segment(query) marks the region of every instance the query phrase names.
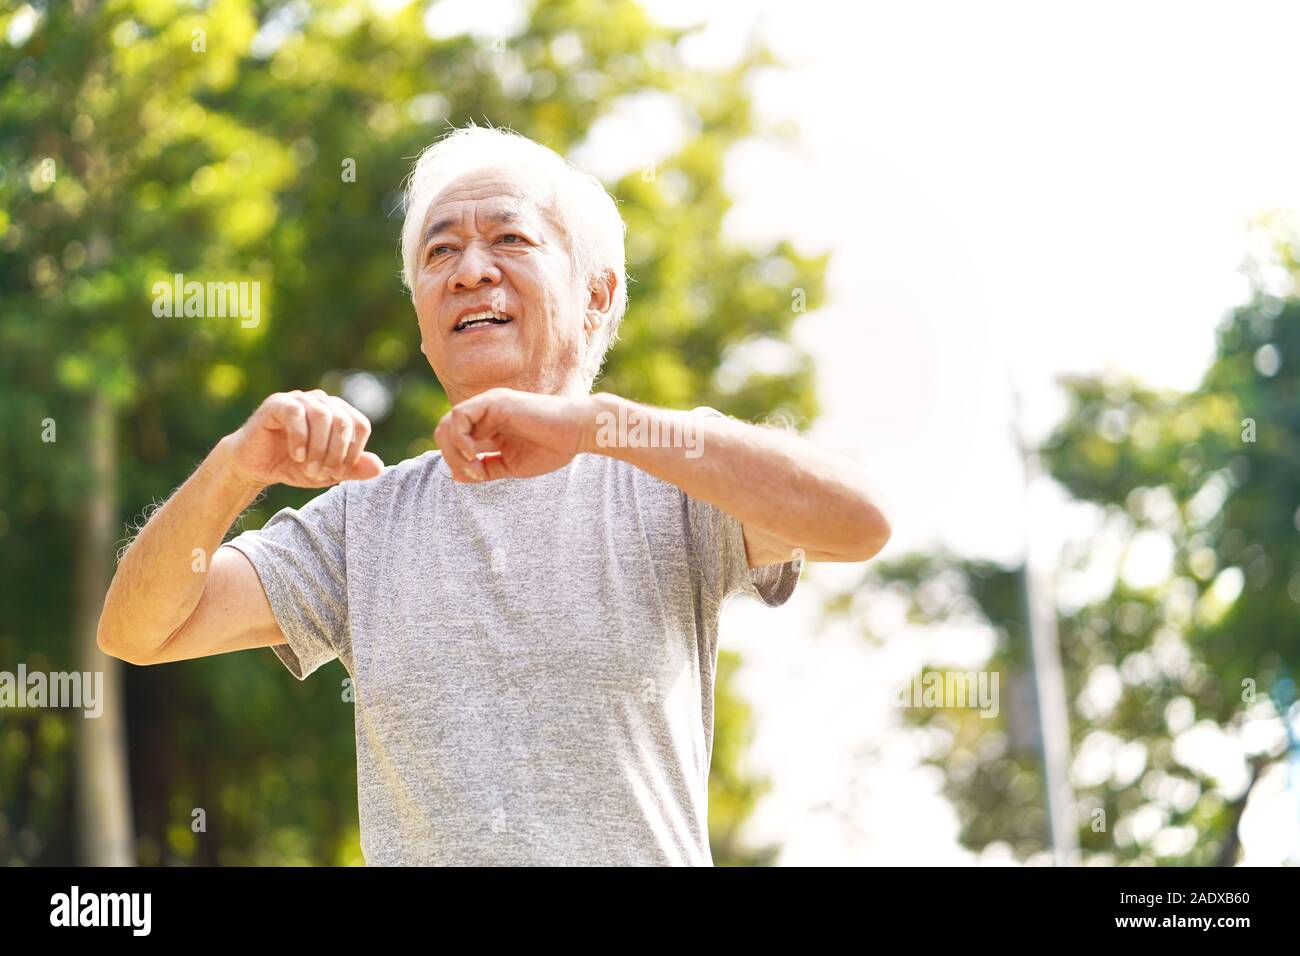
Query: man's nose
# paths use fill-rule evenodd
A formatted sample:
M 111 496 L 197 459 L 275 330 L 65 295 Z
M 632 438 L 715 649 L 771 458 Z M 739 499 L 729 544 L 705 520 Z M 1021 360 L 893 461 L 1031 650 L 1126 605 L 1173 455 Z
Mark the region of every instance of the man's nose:
M 486 284 L 491 285 L 500 281 L 500 271 L 492 261 L 490 256 L 481 250 L 477 243 L 470 243 L 449 278 L 453 290 L 461 290 Z

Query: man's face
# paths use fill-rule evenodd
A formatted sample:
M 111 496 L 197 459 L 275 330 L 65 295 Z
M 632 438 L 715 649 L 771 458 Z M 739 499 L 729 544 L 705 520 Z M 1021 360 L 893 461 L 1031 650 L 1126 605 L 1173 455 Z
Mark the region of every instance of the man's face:
M 492 169 L 467 174 L 448 185 L 431 203 L 422 227 L 414 284 L 414 302 L 422 338 L 422 349 L 453 403 L 489 387 L 503 386 L 556 393 L 569 390 L 578 378 L 586 345 L 585 327 L 598 316 L 587 314 L 589 295 L 574 275 L 566 236 L 538 205 L 539 185 L 530 175 Z M 458 328 L 466 315 L 491 310 L 510 318 L 506 323 L 486 322 Z

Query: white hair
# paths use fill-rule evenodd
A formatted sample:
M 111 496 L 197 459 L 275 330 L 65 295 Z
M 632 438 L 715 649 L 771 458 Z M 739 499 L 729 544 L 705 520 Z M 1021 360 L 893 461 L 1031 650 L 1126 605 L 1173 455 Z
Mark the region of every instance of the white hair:
M 536 174 L 549 186 L 549 195 L 536 197 L 543 211 L 548 211 L 564 232 L 573 269 L 586 288 L 608 270 L 617 279 L 608 319 L 598 330 L 582 370 L 590 390 L 615 339 L 627 306 L 627 282 L 624 239 L 626 227 L 614 201 L 600 181 L 550 149 L 506 128 L 480 127 L 472 125 L 450 132 L 421 152 L 406 183 L 405 214 L 401 237 L 404 286 L 414 295 L 422 229 L 432 200 L 448 185 L 469 172 L 492 168 L 514 169 Z

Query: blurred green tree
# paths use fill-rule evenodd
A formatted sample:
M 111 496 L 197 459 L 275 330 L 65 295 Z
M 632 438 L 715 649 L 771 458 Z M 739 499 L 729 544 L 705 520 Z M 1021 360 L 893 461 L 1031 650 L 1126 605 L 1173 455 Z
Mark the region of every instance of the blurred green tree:
M 268 654 L 236 654 L 171 665 L 121 669 L 94 648 L 94 630 L 115 547 L 149 502 L 162 500 L 272 390 L 319 387 L 375 401 L 373 447 L 389 463 L 426 452 L 447 401 L 419 349 L 414 314 L 399 284 L 400 187 L 417 152 L 447 129 L 471 121 L 511 127 L 569 155 L 626 95 L 652 90 L 673 98 L 691 133 L 672 155 L 609 183 L 629 224 L 630 309 L 599 387 L 657 405 L 708 404 L 749 419 L 782 413 L 804 423 L 816 415 L 810 360 L 788 344 L 797 300 L 813 310 L 822 298 L 825 257 L 804 257 L 785 242 L 749 250 L 722 241 L 724 153 L 737 139 L 774 133 L 754 125 L 746 81 L 773 58 L 753 47 L 733 69 L 711 73 L 684 67 L 676 49 L 688 31 L 660 28 L 632 1 L 537 0 L 517 36 L 431 38 L 419 3 L 391 12 L 358 0 L 307 3 L 246 0 L 86 0 L 8 7 L 0 22 L 0 251 L 0 404 L 5 464 L 0 473 L 0 577 L 11 591 L 0 612 L 0 662 L 36 670 L 102 670 L 125 683 L 126 717 L 110 708 L 99 725 L 58 710 L 6 710 L 0 725 L 0 859 L 12 864 L 110 860 L 123 846 L 143 864 L 360 863 L 352 712 L 340 704 L 346 671 L 336 662 L 300 685 Z M 747 851 L 735 837 L 762 785 L 739 772 L 749 718 L 726 684 L 737 660 L 722 651 L 709 824 L 718 863 L 770 860 L 771 848 Z M 207 281 L 260 281 L 260 320 L 155 316 L 153 286 L 177 273 Z M 242 527 L 257 527 L 283 505 L 302 505 L 314 492 L 276 487 L 244 517 Z M 779 373 L 750 373 L 743 351 L 758 342 L 782 345 L 792 361 Z M 129 765 L 130 812 L 114 767 Z
M 1070 714 L 1076 820 L 1084 861 L 1130 864 L 1231 865 L 1239 858 L 1241 814 L 1262 776 L 1297 755 L 1282 717 L 1295 700 L 1300 648 L 1292 635 L 1300 599 L 1300 304 L 1300 229 L 1282 216 L 1263 216 L 1254 229 L 1274 251 L 1245 265 L 1254 292 L 1220 326 L 1215 357 L 1197 389 L 1187 393 L 1158 391 L 1117 375 L 1063 378 L 1070 411 L 1039 451 L 1048 473 L 1076 499 L 1096 506 L 1100 520 L 1096 538 L 1074 542 L 1065 554 L 1060 573 L 1082 572 L 1108 553 L 1102 538 L 1121 544 L 1108 592 L 1099 599 L 1058 610 L 1058 627 Z M 977 850 L 1001 842 L 1022 860 L 1047 848 L 1047 830 L 1021 570 L 941 552 L 874 564 L 867 575 L 869 589 L 886 588 L 903 598 L 914 623 L 962 622 L 991 626 L 997 637 L 987 668 L 1003 675 L 1004 704 L 994 720 L 960 708 L 908 710 L 906 719 L 940 732 L 929 759 L 945 771 L 946 789 L 962 820 L 962 843 Z M 1170 555 L 1169 572 L 1151 581 L 1124 571 L 1128 556 L 1140 550 Z M 1217 738 L 1233 759 L 1205 760 Z M 854 614 L 848 594 L 829 608 L 834 614 Z

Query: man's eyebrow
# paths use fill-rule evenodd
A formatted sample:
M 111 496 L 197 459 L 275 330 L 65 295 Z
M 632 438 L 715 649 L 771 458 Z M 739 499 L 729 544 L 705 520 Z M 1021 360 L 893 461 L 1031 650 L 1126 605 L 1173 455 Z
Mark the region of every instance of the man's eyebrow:
M 436 235 L 452 227 L 459 221 L 458 217 L 445 217 L 431 224 L 424 234 L 422 245 L 426 244 Z M 504 210 L 486 215 L 487 222 L 496 223 L 522 224 L 524 220 L 518 213 L 512 210 Z

